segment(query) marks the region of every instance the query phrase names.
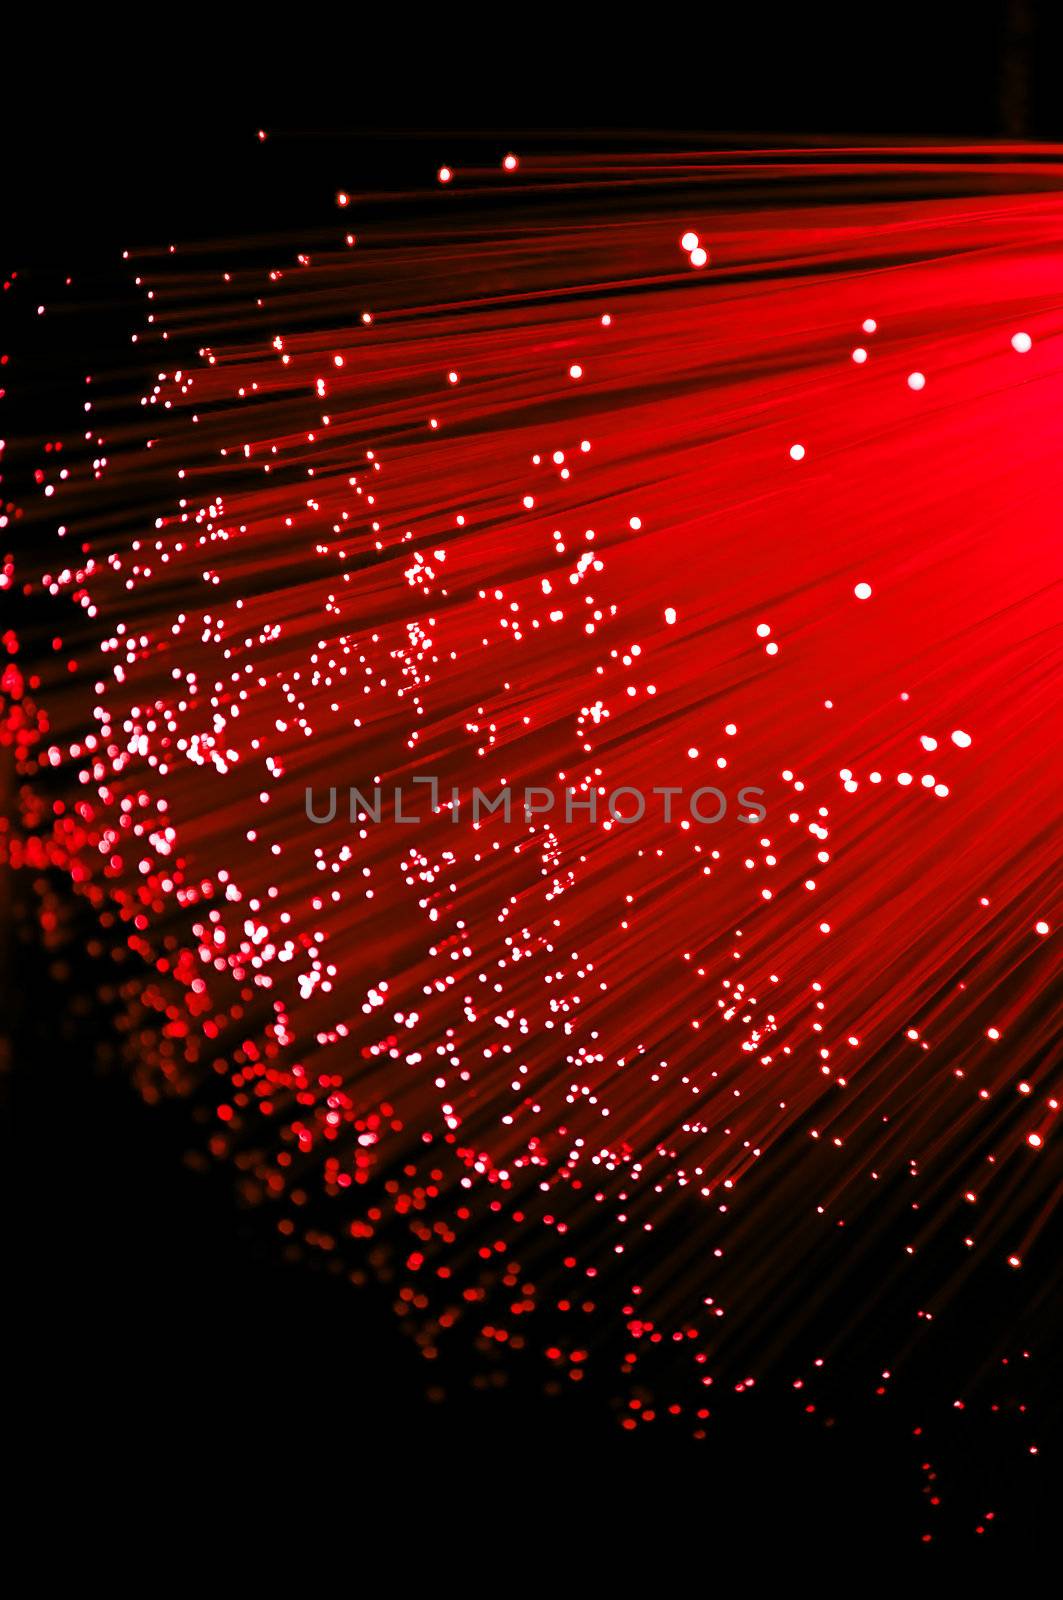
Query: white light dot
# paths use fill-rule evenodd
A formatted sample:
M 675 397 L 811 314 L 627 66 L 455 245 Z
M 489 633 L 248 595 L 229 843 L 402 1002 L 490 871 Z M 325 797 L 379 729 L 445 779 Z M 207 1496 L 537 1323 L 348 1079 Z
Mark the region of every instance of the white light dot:
M 698 248 L 699 244 L 699 237 L 694 231 L 687 231 L 683 235 L 680 241 L 681 248 L 685 251 L 691 252 Z
M 442 183 L 448 183 L 451 179 L 452 175 L 451 171 L 448 167 L 444 166 L 438 170 L 438 180 Z
M 512 171 L 516 169 L 518 165 L 518 160 L 516 156 L 512 154 L 507 154 L 504 159 L 502 164 L 505 170 Z
M 924 374 L 918 371 L 915 371 L 909 374 L 907 381 L 909 388 L 915 391 L 919 391 L 924 388 L 926 381 Z
M 692 746 L 687 749 L 687 757 L 693 760 L 698 758 L 699 754 L 699 748 Z
M 1032 1133 L 1027 1136 L 1027 1143 L 1033 1148 L 1037 1149 L 1041 1148 L 1043 1142 L 1041 1136 L 1036 1133 Z
M 583 375 L 583 369 L 581 365 L 577 364 L 573 364 L 569 369 L 569 376 L 574 379 L 580 379 Z
M 700 246 L 693 249 L 690 254 L 691 265 L 696 268 L 704 267 L 707 263 L 708 259 L 708 253 L 704 248 Z
M 1032 347 L 1032 338 L 1027 332 L 1017 332 L 1012 337 L 1010 342 L 1013 349 L 1018 353 L 1027 353 Z
M 969 734 L 962 730 L 956 729 L 951 734 L 951 740 L 957 747 L 966 748 L 970 746 L 972 742 L 972 738 Z
M 868 354 L 866 349 L 862 347 L 858 347 L 852 350 L 851 357 L 852 361 L 857 364 L 862 364 L 866 362 Z
M 1043 936 L 1048 934 L 1050 930 L 1049 924 L 1043 920 L 1039 920 L 1035 925 L 1035 930 L 1039 935 Z
M 857 599 L 864 600 L 870 598 L 872 591 L 872 586 L 865 581 L 860 581 L 854 587 L 854 594 Z
M 766 653 L 773 655 L 777 654 L 779 647 L 777 643 L 773 642 L 769 642 L 765 647 Z
M 636 531 L 641 530 L 642 526 L 641 518 L 634 516 L 629 519 L 629 526 L 631 530 Z
M 805 447 L 801 444 L 795 444 L 790 447 L 789 454 L 791 459 L 795 461 L 800 461 L 804 459 L 806 452 Z
M 677 613 L 674 607 L 668 606 L 665 610 L 664 614 L 667 625 L 674 625 L 677 619 Z
M 770 635 L 771 627 L 766 623 L 761 623 L 757 625 L 756 632 L 758 637 L 765 638 Z
M 877 330 L 877 321 L 872 318 L 866 318 L 862 324 L 862 331 L 867 334 L 874 334 Z

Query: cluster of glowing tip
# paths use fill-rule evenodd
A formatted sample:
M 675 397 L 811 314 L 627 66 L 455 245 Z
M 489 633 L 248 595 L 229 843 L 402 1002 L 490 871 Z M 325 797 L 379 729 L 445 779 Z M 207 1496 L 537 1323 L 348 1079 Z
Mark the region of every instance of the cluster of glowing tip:
M 709 258 L 708 251 L 702 244 L 697 233 L 689 229 L 683 235 L 680 241 L 680 246 L 688 255 L 691 266 L 697 269 L 703 268 L 708 264 Z
M 35 542 L 17 577 L 49 612 L 34 673 L 3 679 L 23 783 L 21 859 L 61 868 L 142 974 L 122 991 L 144 1091 L 192 1094 L 211 1120 L 210 1146 L 289 1247 L 387 1278 L 401 1316 L 430 1362 L 463 1340 L 493 1362 L 535 1359 L 555 1390 L 604 1367 L 630 1430 L 664 1414 L 706 1438 L 716 1413 L 773 1384 L 809 1417 L 830 1413 L 834 1369 L 858 1371 L 869 1393 L 900 1392 L 911 1350 L 933 1340 L 972 1275 L 1034 1275 L 1051 1198 L 1058 1088 L 1050 1006 L 1061 872 L 1050 843 L 1058 823 L 1058 522 L 1063 466 L 1051 422 L 1063 402 L 1059 299 L 1063 205 L 1043 165 L 1020 193 L 894 162 L 917 198 L 897 199 L 888 160 L 844 153 L 807 168 L 783 151 L 726 160 L 523 158 L 496 149 L 485 168 L 424 167 L 424 214 L 358 218 L 360 197 L 330 184 L 319 237 L 276 243 L 271 271 L 236 248 L 136 256 L 138 406 L 113 406 L 104 385 L 61 453 L 42 450 L 24 516 Z M 528 787 L 560 798 L 531 815 L 500 801 Z M 867 1283 L 890 1335 L 867 1332 Z M 711 258 L 689 217 L 712 217 Z M 869 198 L 850 204 L 854 169 Z

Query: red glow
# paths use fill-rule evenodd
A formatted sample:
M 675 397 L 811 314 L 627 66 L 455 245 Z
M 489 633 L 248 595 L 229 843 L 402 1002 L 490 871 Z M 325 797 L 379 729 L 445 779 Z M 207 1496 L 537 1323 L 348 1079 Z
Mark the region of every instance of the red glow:
M 779 1313 L 798 1332 L 819 1303 L 811 1262 L 827 1232 L 844 1227 L 854 1274 L 882 1218 L 911 1220 L 897 1281 L 963 1205 L 953 1275 L 1037 1266 L 1052 1141 L 1052 930 L 1058 919 L 1058 598 L 1063 217 L 1058 151 L 1029 168 L 1010 150 L 984 169 L 976 152 L 745 156 L 741 188 L 720 184 L 721 159 L 671 173 L 660 154 L 608 167 L 557 160 L 582 209 L 568 213 L 530 163 L 514 186 L 500 182 L 496 146 L 488 170 L 513 226 L 460 246 L 433 215 L 464 204 L 471 177 L 412 224 L 359 232 L 368 248 L 277 253 L 275 276 L 250 291 L 236 251 L 224 299 L 206 268 L 146 258 L 140 421 L 67 441 L 79 468 L 42 455 L 32 518 L 40 569 L 18 575 L 55 606 L 40 705 L 6 675 L 7 729 L 24 781 L 19 852 L 63 869 L 144 967 L 126 1002 L 145 1039 L 139 1077 L 213 1098 L 215 1149 L 250 1152 L 248 1183 L 293 1234 L 307 1188 L 330 1198 L 339 1241 L 402 1232 L 400 1296 L 429 1354 L 457 1322 L 501 1349 L 528 1338 L 547 1299 L 574 1336 L 539 1346 L 577 1382 L 607 1330 L 631 1346 L 622 1381 L 636 1383 L 656 1344 L 674 1345 L 676 1405 L 710 1381 L 744 1395 L 777 1357 L 746 1348 L 746 1330 Z M 763 789 L 766 818 L 754 826 L 649 810 L 643 821 L 451 819 L 449 790 L 571 784 L 584 807 L 618 788 L 694 787 Z M 444 803 L 415 826 L 307 823 L 305 787 L 389 784 L 436 773 Z M 200 354 L 178 367 L 165 340 L 172 328 Z M 662 1265 L 657 1238 L 699 1240 Z M 711 217 L 711 261 L 688 219 Z

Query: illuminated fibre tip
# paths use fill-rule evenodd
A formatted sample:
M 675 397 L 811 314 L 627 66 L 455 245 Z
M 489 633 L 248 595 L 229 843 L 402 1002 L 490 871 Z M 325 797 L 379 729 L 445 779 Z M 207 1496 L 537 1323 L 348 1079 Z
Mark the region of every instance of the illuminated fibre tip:
M 439 182 L 444 184 L 450 182 L 452 178 L 452 171 L 447 166 L 443 166 L 438 169 L 437 177 Z
M 969 748 L 972 742 L 972 736 L 963 730 L 957 729 L 952 732 L 950 736 L 953 743 L 960 748 Z
M 699 237 L 694 231 L 687 231 L 683 235 L 680 241 L 680 245 L 683 250 L 689 253 L 698 248 L 700 242 Z
M 860 581 L 854 587 L 854 594 L 857 599 L 864 600 L 870 598 L 872 593 L 872 586 L 865 581 Z
M 1047 935 L 1050 931 L 1050 926 L 1045 920 L 1039 920 L 1035 925 L 1035 931 L 1038 935 L 1043 936 Z
M 344 191 L 338 191 L 336 197 L 336 204 L 342 208 L 348 206 L 350 202 L 350 196 Z
M 866 318 L 862 324 L 862 331 L 866 334 L 870 335 L 876 333 L 878 325 L 876 320 L 872 318 Z
M 866 349 L 862 347 L 857 347 L 852 350 L 851 357 L 852 361 L 859 365 L 863 364 L 867 361 L 868 353 Z
M 691 251 L 690 256 L 691 265 L 697 268 L 704 267 L 708 261 L 708 253 L 703 247 L 699 246 Z
M 795 443 L 790 447 L 789 452 L 790 458 L 796 462 L 804 459 L 806 454 L 806 449 L 804 445 L 799 443 Z
M 504 170 L 509 171 L 513 171 L 517 169 L 518 165 L 518 159 L 514 154 L 510 153 L 505 156 L 502 163 Z
M 677 610 L 670 606 L 665 608 L 664 614 L 667 625 L 674 625 L 677 619 Z
M 1043 1139 L 1038 1133 L 1034 1132 L 1027 1135 L 1027 1142 L 1033 1149 L 1040 1149 L 1043 1144 Z
M 580 364 L 572 364 L 569 369 L 569 376 L 575 380 L 582 378 L 584 369 Z
M 1011 338 L 1011 346 L 1018 353 L 1027 353 L 1032 347 L 1032 337 L 1026 332 L 1021 331 L 1015 333 Z
M 920 391 L 925 387 L 926 381 L 925 375 L 921 372 L 915 371 L 910 373 L 907 379 L 907 383 L 910 389 L 914 391 Z

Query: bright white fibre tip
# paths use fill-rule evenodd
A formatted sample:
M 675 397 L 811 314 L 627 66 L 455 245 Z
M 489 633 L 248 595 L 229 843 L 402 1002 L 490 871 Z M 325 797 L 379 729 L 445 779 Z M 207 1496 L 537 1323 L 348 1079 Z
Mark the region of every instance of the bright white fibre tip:
M 961 748 L 966 748 L 970 746 L 972 742 L 971 736 L 966 732 L 962 730 L 954 730 L 951 735 L 951 739 L 954 744 Z
M 1027 353 L 1032 347 L 1032 338 L 1028 333 L 1019 331 L 1011 337 L 1011 346 L 1018 353 Z
M 862 331 L 867 335 L 874 334 L 877 330 L 877 321 L 872 318 L 866 318 L 862 324 Z
M 870 598 L 872 592 L 872 588 L 870 584 L 862 581 L 857 583 L 854 587 L 854 594 L 858 599 L 863 600 Z
M 909 388 L 915 391 L 920 391 L 925 387 L 926 379 L 924 374 L 918 371 L 910 373 L 907 380 Z
M 688 253 L 693 251 L 699 247 L 699 237 L 694 231 L 687 231 L 683 235 L 680 241 L 681 248 Z
M 806 452 L 804 445 L 800 444 L 795 444 L 790 447 L 789 454 L 791 459 L 795 461 L 800 461 L 804 459 Z
M 691 265 L 696 268 L 704 267 L 707 263 L 708 259 L 708 253 L 704 248 L 700 246 L 693 249 L 690 254 Z

